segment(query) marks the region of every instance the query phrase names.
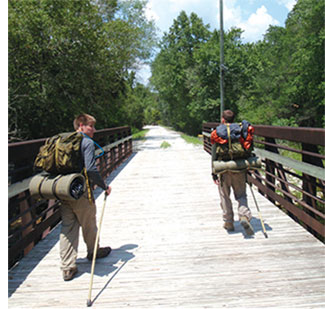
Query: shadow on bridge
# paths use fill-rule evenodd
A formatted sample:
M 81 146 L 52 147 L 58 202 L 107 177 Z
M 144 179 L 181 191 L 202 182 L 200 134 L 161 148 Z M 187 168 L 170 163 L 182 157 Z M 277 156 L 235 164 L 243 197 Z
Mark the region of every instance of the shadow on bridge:
M 109 267 L 108 268 L 106 264 L 100 264 L 98 263 L 96 268 L 95 269 L 95 274 L 101 276 L 106 276 L 110 273 L 115 272 L 109 279 L 107 282 L 94 298 L 92 302 L 93 303 L 97 300 L 100 295 L 102 294 L 112 281 L 114 278 L 123 268 L 128 262 L 136 256 L 132 253 L 127 250 L 132 250 L 138 247 L 138 245 L 134 244 L 129 244 L 127 245 L 122 246 L 118 249 L 114 249 L 110 255 L 110 263 L 113 264 Z M 115 266 L 119 263 L 117 262 L 124 262 L 119 266 Z M 89 272 L 90 268 L 88 266 L 87 272 Z
M 101 277 L 106 276 L 115 271 L 119 272 L 120 268 L 130 260 L 136 256 L 132 253 L 127 250 L 133 250 L 139 246 L 136 244 L 126 244 L 117 249 L 112 250 L 109 256 L 109 266 L 105 261 L 105 259 L 96 261 L 96 266 L 94 274 Z M 85 273 L 90 273 L 91 271 L 90 266 L 91 262 L 86 258 L 77 258 L 78 269 L 78 273 L 75 278 L 82 276 Z M 122 266 L 117 266 L 118 262 L 123 262 Z M 116 275 L 114 274 L 113 278 Z
M 260 232 L 263 232 L 263 230 L 260 219 L 258 218 L 252 217 L 251 221 L 250 222 L 254 230 L 254 232 L 255 234 L 251 236 L 246 235 L 246 234 L 241 226 L 240 221 L 236 221 L 234 222 L 234 226 L 235 230 L 230 232 L 228 230 L 228 234 L 230 235 L 235 234 L 242 233 L 244 238 L 246 239 L 250 239 L 254 238 L 254 235 Z M 266 231 L 271 231 L 273 230 L 271 226 L 265 222 L 263 221 Z
M 8 278 L 8 296 L 10 297 L 19 287 L 26 279 L 29 275 L 38 265 L 43 259 L 52 249 L 56 245 L 59 240 L 60 228 L 60 223 L 58 226 L 52 230 L 50 234 L 42 241 L 37 244 L 26 257 L 15 265 L 10 271 Z M 18 266 L 24 262 L 28 265 L 24 267 L 24 271 L 21 271 Z

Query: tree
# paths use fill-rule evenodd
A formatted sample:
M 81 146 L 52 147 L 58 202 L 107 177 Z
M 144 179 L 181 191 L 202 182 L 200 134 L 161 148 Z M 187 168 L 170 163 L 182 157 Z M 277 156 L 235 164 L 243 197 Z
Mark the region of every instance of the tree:
M 238 115 L 237 120 L 244 119 L 256 124 L 322 127 L 324 120 L 324 87 L 324 40 L 325 36 L 324 23 L 325 1 L 299 0 L 287 19 L 285 27 L 270 26 L 262 41 L 243 44 L 241 40 L 241 30 L 234 28 L 226 32 L 224 43 L 226 72 L 225 77 L 225 107 L 234 110 Z M 196 134 L 200 131 L 202 122 L 220 120 L 219 57 L 219 31 L 210 32 L 209 27 L 204 25 L 199 17 L 192 13 L 189 17 L 182 11 L 160 43 L 160 50 L 152 64 L 152 74 L 151 83 L 157 91 L 161 117 L 165 123 L 188 133 Z
M 191 74 L 191 68 L 194 64 L 194 54 L 196 49 L 202 44 L 208 40 L 210 33 L 202 21 L 197 15 L 192 13 L 189 18 L 183 10 L 174 22 L 168 34 L 165 34 L 160 45 L 161 50 L 153 62 L 151 67 L 152 75 L 151 82 L 159 93 L 160 105 L 164 110 L 160 111 L 165 123 L 173 126 L 177 129 L 193 133 L 197 131 L 197 123 L 196 115 L 192 116 L 190 102 L 191 102 L 190 91 L 191 85 L 187 82 L 188 78 Z
M 127 117 L 124 112 L 125 96 L 128 77 L 131 71 L 137 69 L 137 63 L 148 58 L 155 39 L 154 25 L 146 20 L 144 13 L 146 1 L 86 0 L 71 1 L 67 0 L 10 0 L 8 9 L 9 35 L 9 140 L 28 139 L 49 136 L 61 131 L 72 129 L 72 121 L 76 114 L 86 112 L 94 115 L 98 119 L 99 128 L 119 125 L 126 122 Z
M 151 82 L 159 94 L 162 119 L 165 123 L 185 132 L 194 135 L 201 131 L 202 121 L 215 121 L 220 118 L 220 106 L 219 69 L 220 65 L 219 32 L 209 32 L 209 25 L 204 25 L 199 17 L 193 13 L 189 17 L 182 11 L 169 30 L 169 34 L 165 34 L 161 42 L 161 48 L 152 65 L 152 75 Z M 232 28 L 225 36 L 225 63 L 227 67 L 227 72 L 225 80 L 226 106 L 237 112 L 237 102 L 240 98 L 242 88 L 248 84 L 244 68 L 247 57 L 242 49 L 241 30 Z
M 324 23 L 325 1 L 299 0 L 294 8 L 290 13 L 286 22 L 287 36 L 288 46 L 292 46 L 292 53 L 289 57 L 292 74 L 286 86 L 288 87 L 288 98 L 291 104 L 291 110 L 295 115 L 297 123 L 301 126 L 323 126 L 324 106 L 324 92 L 325 88 L 324 79 L 324 46 L 325 32 Z
M 256 43 L 250 47 L 250 62 L 252 69 L 248 76 L 252 76 L 250 86 L 245 89 L 239 103 L 241 117 L 249 118 L 255 123 L 279 125 L 323 127 L 324 118 L 324 39 L 325 35 L 324 24 L 325 1 L 299 0 L 288 17 L 284 28 L 272 26 L 268 29 L 263 41 Z

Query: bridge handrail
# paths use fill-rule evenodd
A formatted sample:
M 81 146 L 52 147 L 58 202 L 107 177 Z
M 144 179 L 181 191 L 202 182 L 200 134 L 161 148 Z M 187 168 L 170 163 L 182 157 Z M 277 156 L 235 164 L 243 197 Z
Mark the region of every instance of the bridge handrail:
M 9 267 L 13 266 L 20 258 L 28 253 L 37 242 L 45 237 L 60 221 L 59 202 L 52 200 L 45 200 L 37 201 L 32 198 L 29 193 L 28 187 L 33 174 L 33 163 L 41 145 L 45 142 L 46 138 L 42 139 L 32 140 L 16 143 L 12 143 L 8 145 L 9 157 L 8 215 L 9 213 L 8 228 L 9 232 L 8 235 Z M 96 131 L 94 135 L 94 139 L 104 150 L 104 155 L 97 159 L 97 164 L 103 177 L 107 177 L 116 167 L 132 154 L 132 140 L 131 129 L 127 126 L 105 129 Z
M 248 182 L 256 185 L 261 193 L 295 220 L 305 227 L 310 232 L 324 242 L 325 238 L 325 203 L 324 199 L 325 177 L 325 172 L 323 162 L 325 159 L 324 152 L 325 140 L 325 129 L 321 128 L 302 128 L 256 125 L 254 141 L 255 147 L 254 153 L 262 158 L 263 166 L 261 171 L 249 171 L 248 176 Z M 214 122 L 204 123 L 202 127 L 204 143 L 204 150 L 211 154 L 211 148 L 210 137 L 211 131 L 220 123 Z M 302 157 L 300 160 L 287 157 L 291 153 L 295 153 Z

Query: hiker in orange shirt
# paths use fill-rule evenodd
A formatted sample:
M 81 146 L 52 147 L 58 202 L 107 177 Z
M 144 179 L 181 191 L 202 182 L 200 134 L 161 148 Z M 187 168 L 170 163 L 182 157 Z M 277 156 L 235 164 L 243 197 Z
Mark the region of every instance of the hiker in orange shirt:
M 221 172 L 219 176 L 216 174 L 212 174 L 214 182 L 218 186 L 221 202 L 221 207 L 223 212 L 224 228 L 228 231 L 234 231 L 234 214 L 230 196 L 231 188 L 233 189 L 235 198 L 238 203 L 238 214 L 241 225 L 243 226 L 247 235 L 254 235 L 254 230 L 250 223 L 252 215 L 247 203 L 246 186 L 246 170 L 232 171 Z M 231 110 L 225 110 L 222 115 L 222 122 L 211 134 L 211 144 L 214 145 L 212 153 L 212 160 L 220 160 L 225 161 L 232 160 L 236 160 L 235 153 L 233 153 L 230 144 L 232 139 L 239 142 L 242 146 L 243 150 L 249 149 L 252 143 L 254 129 L 248 122 L 244 123 L 245 127 L 245 136 L 241 133 L 243 132 L 242 127 L 238 124 L 233 123 L 235 115 Z M 217 157 L 216 150 L 219 145 L 223 150 L 222 157 Z

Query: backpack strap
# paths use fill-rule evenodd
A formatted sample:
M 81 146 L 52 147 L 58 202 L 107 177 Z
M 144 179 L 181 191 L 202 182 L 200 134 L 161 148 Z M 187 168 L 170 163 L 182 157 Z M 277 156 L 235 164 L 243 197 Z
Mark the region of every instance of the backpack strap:
M 86 184 L 88 196 L 88 199 L 91 204 L 93 204 L 92 194 L 91 191 L 89 179 L 87 171 L 85 167 L 83 168 L 83 172 L 85 176 L 86 180 Z
M 58 175 L 55 179 L 52 185 L 52 192 L 54 196 L 55 196 L 57 200 L 60 200 L 60 196 L 59 198 L 56 193 L 56 189 L 58 181 L 63 175 Z
M 58 149 L 58 145 L 61 140 L 61 137 L 59 137 L 55 143 L 55 165 L 57 169 L 58 155 L 59 157 Z
M 88 174 L 86 169 L 84 166 L 83 170 L 86 180 L 86 184 L 88 195 L 89 202 L 92 204 L 93 203 L 91 190 L 90 185 Z M 102 156 L 105 152 L 103 148 L 90 137 L 86 134 L 82 132 L 79 133 L 81 133 L 86 137 L 90 139 L 97 147 L 101 149 L 102 153 L 94 158 L 96 159 Z
M 86 137 L 93 141 L 93 142 L 102 152 L 98 155 L 94 158 L 96 159 L 104 155 L 105 152 L 103 148 L 90 137 L 86 134 L 82 132 L 79 133 L 81 133 Z
M 45 180 L 46 179 L 49 177 L 43 177 L 38 186 L 38 192 L 41 198 L 45 199 L 46 198 L 42 195 L 41 190 L 42 185 Z
M 233 152 L 231 140 L 230 133 L 230 124 L 228 123 L 226 123 L 227 128 L 228 142 L 228 149 L 231 160 L 233 159 Z

